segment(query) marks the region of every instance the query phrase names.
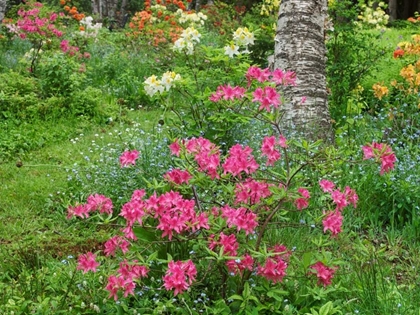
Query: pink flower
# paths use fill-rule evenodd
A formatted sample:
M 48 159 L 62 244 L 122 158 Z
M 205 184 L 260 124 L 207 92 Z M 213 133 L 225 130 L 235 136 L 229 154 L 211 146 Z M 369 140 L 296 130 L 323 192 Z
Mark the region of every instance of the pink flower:
M 112 214 L 113 205 L 111 199 L 99 194 L 93 194 L 95 195 L 90 195 L 87 199 L 87 205 L 90 209 L 90 211 L 100 210 L 98 211 L 102 213 Z
M 330 285 L 335 272 L 338 268 L 339 267 L 334 268 L 330 268 L 326 266 L 321 262 L 318 261 L 317 263 L 313 264 L 310 268 L 315 271 L 316 271 L 316 275 L 318 279 L 318 284 L 321 284 L 325 286 Z
M 70 46 L 69 45 L 69 41 L 67 40 L 62 40 L 60 44 L 60 47 L 61 49 L 64 53 L 68 51 Z
M 237 256 L 237 251 L 239 247 L 239 243 L 238 243 L 235 235 L 234 234 L 226 235 L 222 232 L 221 232 L 219 237 L 219 241 L 214 240 L 214 235 L 211 235 L 209 239 L 210 243 L 209 242 L 209 247 L 212 251 L 213 250 L 218 246 L 223 246 L 223 254 L 229 256 Z
M 325 179 L 323 179 L 319 181 L 319 184 L 321 188 L 324 192 L 328 192 L 332 193 L 334 188 L 335 188 L 335 184 L 332 182 Z
M 295 200 L 295 204 L 298 209 L 298 210 L 302 210 L 308 207 L 309 204 L 310 194 L 308 190 L 303 188 L 299 188 L 298 191 L 298 193 L 303 197 L 298 198 Z
M 173 169 L 165 174 L 164 177 L 167 180 L 173 183 L 180 185 L 183 183 L 189 184 L 188 183 L 189 181 L 192 177 L 188 171 L 184 170 L 177 169 Z
M 77 271 L 78 270 L 82 270 L 84 274 L 85 273 L 89 271 L 91 271 L 96 272 L 96 268 L 100 265 L 95 259 L 96 259 L 96 257 L 92 252 L 88 252 L 88 253 L 80 255 L 78 259 Z
M 272 106 L 276 108 L 278 108 L 281 103 L 280 100 L 280 96 L 275 89 L 275 88 L 268 86 L 267 86 L 263 88 L 257 88 L 253 93 L 253 102 L 259 102 L 260 104 L 259 110 L 265 109 L 269 113 L 271 109 L 270 106 Z
M 324 230 L 324 234 L 327 230 L 331 231 L 333 236 L 334 236 L 341 232 L 343 217 L 340 212 L 341 211 L 330 211 L 322 222 L 323 222 Z
M 195 266 L 190 259 L 186 262 L 178 261 L 170 261 L 168 265 L 168 269 L 165 274 L 163 278 L 164 286 L 168 291 L 174 289 L 174 295 L 181 293 L 188 289 L 195 279 L 197 274 L 197 271 Z
M 257 269 L 257 274 L 262 276 L 269 280 L 270 280 L 275 283 L 280 282 L 282 282 L 283 279 L 286 274 L 285 270 L 287 269 L 287 263 L 280 259 L 278 260 L 277 261 L 271 258 L 267 258 L 265 265 L 259 265 Z
M 348 185 L 347 187 L 346 185 L 344 193 L 346 197 L 348 203 L 352 204 L 355 209 L 357 207 L 358 195 L 357 195 L 355 190 L 351 189 Z
M 380 175 L 382 175 L 386 172 L 388 172 L 394 169 L 395 165 L 394 164 L 396 161 L 396 157 L 394 153 L 393 153 L 391 149 L 389 149 L 389 151 L 385 153 L 381 156 L 381 166 Z
M 301 102 L 299 103 L 304 104 L 306 102 L 307 98 L 308 97 L 304 96 L 301 98 Z
M 242 271 L 247 270 L 252 271 L 254 266 L 254 259 L 249 254 L 245 254 L 242 258 L 234 260 L 229 260 L 225 263 L 228 268 L 229 272 L 233 272 L 235 274 L 242 274 Z
M 86 204 L 80 204 L 82 205 L 73 206 L 69 206 L 67 210 L 68 210 L 67 219 L 71 219 L 73 216 L 77 216 L 83 218 L 88 218 L 89 216 L 90 208 L 85 205 Z
M 120 248 L 124 255 L 128 250 L 129 243 L 127 240 L 120 236 L 114 236 L 106 242 L 105 241 L 104 248 L 105 246 L 104 252 L 106 256 L 115 256 L 115 253 L 118 248 Z
M 258 204 L 262 198 L 265 198 L 271 195 L 271 193 L 269 189 L 270 185 L 264 182 L 259 182 L 252 179 L 245 180 L 247 181 L 236 184 L 235 193 L 235 203 L 241 203 Z
M 135 165 L 135 161 L 137 160 L 139 156 L 139 152 L 137 150 L 127 151 L 129 150 L 125 151 L 122 154 L 119 159 L 121 166 L 122 167 L 126 167 L 130 165 L 130 164 Z
M 252 155 L 252 149 L 247 146 L 243 148 L 239 143 L 230 148 L 228 157 L 226 158 L 225 162 L 222 166 L 225 174 L 230 172 L 234 176 L 240 175 L 241 172 L 245 172 L 247 174 L 252 174 L 257 170 L 259 166 Z
M 296 75 L 294 72 L 290 71 L 283 72 L 281 69 L 275 69 L 272 73 L 272 77 L 271 81 L 278 85 L 283 85 L 285 86 L 290 85 L 295 86 L 296 84 Z
M 169 146 L 171 153 L 171 154 L 175 155 L 179 157 L 180 155 L 181 148 L 179 143 L 177 138 L 170 146 L 169 144 Z
M 396 157 L 394 153 L 391 148 L 387 144 L 381 143 L 371 142 L 373 143 L 362 147 L 364 155 L 364 159 L 368 159 L 373 158 L 376 160 L 381 162 L 381 166 L 380 175 L 382 175 L 387 172 L 395 168 L 394 164 L 396 161 Z
M 282 135 L 279 136 L 279 140 L 278 142 L 279 146 L 283 148 L 287 148 L 287 142 L 286 138 Z
M 222 98 L 225 100 L 229 100 L 242 99 L 246 90 L 242 87 L 238 86 L 233 87 L 229 85 L 222 85 L 217 88 L 216 92 L 213 93 L 209 98 L 210 101 L 217 102 Z
M 281 154 L 280 153 L 275 147 L 277 143 L 275 136 L 271 136 L 269 137 L 265 137 L 263 140 L 261 148 L 262 156 L 266 156 L 267 158 L 267 165 L 273 165 L 275 161 L 279 160 L 281 158 Z
M 266 82 L 269 78 L 270 76 L 270 72 L 268 68 L 267 68 L 263 70 L 258 67 L 254 66 L 251 66 L 248 70 L 245 76 L 247 76 L 246 77 L 248 81 L 248 86 L 251 85 L 252 80 L 257 80 L 262 83 L 262 82 Z
M 339 191 L 341 190 L 337 189 L 331 193 L 331 196 L 333 201 L 336 205 L 336 210 L 339 211 L 343 210 L 348 204 L 348 202 L 345 194 Z
M 276 244 L 276 245 L 268 249 L 269 252 L 277 254 L 277 255 L 271 257 L 276 261 L 283 260 L 283 261 L 288 262 L 292 253 L 286 246 L 281 244 L 281 245 Z
M 222 216 L 226 220 L 228 227 L 237 226 L 237 231 L 244 230 L 247 235 L 253 232 L 258 225 L 257 217 L 255 213 L 248 209 L 242 207 L 237 209 L 232 208 L 227 206 L 221 208 Z

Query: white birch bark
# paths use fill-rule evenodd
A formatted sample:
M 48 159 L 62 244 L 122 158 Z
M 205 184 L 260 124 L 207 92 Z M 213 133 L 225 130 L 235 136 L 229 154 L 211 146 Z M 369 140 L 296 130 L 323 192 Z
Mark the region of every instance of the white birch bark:
M 397 0 L 389 0 L 388 7 L 389 11 L 390 21 L 394 21 L 397 20 L 397 7 L 398 5 Z
M 0 0 L 0 24 L 3 19 L 4 19 L 6 11 L 7 4 L 7 0 Z
M 288 133 L 295 131 L 299 134 L 311 140 L 322 139 L 331 144 L 334 138 L 328 106 L 328 98 L 326 86 L 326 52 L 324 26 L 327 16 L 327 0 L 281 0 L 275 40 L 274 68 L 296 72 L 297 78 L 295 87 L 279 87 L 285 97 L 284 112 L 280 125 Z M 306 97 L 306 101 L 302 103 L 302 97 Z

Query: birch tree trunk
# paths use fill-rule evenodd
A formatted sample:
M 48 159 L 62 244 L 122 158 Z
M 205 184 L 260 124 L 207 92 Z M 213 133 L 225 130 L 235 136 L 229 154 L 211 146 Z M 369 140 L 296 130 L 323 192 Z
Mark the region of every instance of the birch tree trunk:
M 390 21 L 394 21 L 397 20 L 397 11 L 398 1 L 396 0 L 389 0 L 388 6 L 389 10 Z
M 283 104 L 284 114 L 280 123 L 283 129 L 288 133 L 295 131 L 300 135 L 311 140 L 322 139 L 329 143 L 333 143 L 334 137 L 328 106 L 328 97 L 326 85 L 326 50 L 324 29 L 327 16 L 327 0 L 281 0 L 275 40 L 274 67 L 285 70 L 295 71 L 297 77 L 296 86 L 286 87 L 280 87 L 285 99 L 285 104 Z M 307 98 L 303 103 L 302 98 Z
M 3 19 L 4 19 L 6 11 L 7 4 L 7 0 L 0 0 L 0 24 Z

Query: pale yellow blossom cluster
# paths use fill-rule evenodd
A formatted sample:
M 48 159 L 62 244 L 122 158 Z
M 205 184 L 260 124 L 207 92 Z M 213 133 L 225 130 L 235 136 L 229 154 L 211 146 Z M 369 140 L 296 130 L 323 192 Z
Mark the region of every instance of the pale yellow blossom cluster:
M 207 20 L 207 16 L 201 12 L 197 13 L 187 13 L 182 10 L 183 9 L 179 9 L 175 12 L 178 17 L 178 22 L 183 25 L 187 25 L 191 26 L 198 25 L 204 25 L 205 21 Z
M 163 93 L 165 90 L 168 91 L 170 90 L 172 86 L 174 86 L 176 82 L 181 80 L 181 76 L 172 71 L 168 71 L 164 73 L 160 79 L 155 75 L 153 75 L 147 78 L 144 83 L 144 88 L 146 92 L 146 94 L 152 97 L 157 93 Z
M 238 28 L 233 34 L 233 41 L 231 41 L 228 45 L 224 47 L 225 53 L 225 55 L 228 55 L 231 59 L 235 55 L 239 55 L 245 53 L 249 53 L 248 47 L 254 44 L 254 42 L 255 38 L 253 33 L 249 31 L 247 27 L 243 27 L 245 28 Z M 239 50 L 242 49 L 244 50 Z
M 372 28 L 379 28 L 377 29 L 384 28 L 388 23 L 389 19 L 389 15 L 386 14 L 384 10 L 386 9 L 387 5 L 382 1 L 377 4 L 376 9 L 373 8 L 374 2 L 369 0 L 368 4 L 361 4 L 362 13 L 358 17 L 359 21 L 357 23 L 358 25 L 367 27 Z
M 201 34 L 193 27 L 189 27 L 183 31 L 179 39 L 175 41 L 173 48 L 174 51 L 180 52 L 184 52 L 188 55 L 192 55 L 194 50 L 194 47 L 195 43 L 199 43 L 200 41 Z
M 268 16 L 275 14 L 277 14 L 279 10 L 281 0 L 263 0 L 260 12 L 261 15 Z

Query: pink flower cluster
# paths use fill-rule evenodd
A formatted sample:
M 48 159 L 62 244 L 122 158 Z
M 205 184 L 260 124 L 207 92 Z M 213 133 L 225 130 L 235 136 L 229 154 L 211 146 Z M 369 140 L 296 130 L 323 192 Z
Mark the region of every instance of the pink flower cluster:
M 275 283 L 282 282 L 285 275 L 286 275 L 286 271 L 290 257 L 292 253 L 286 246 L 282 245 L 276 245 L 268 249 L 268 251 L 271 255 L 266 260 L 264 265 L 258 265 L 257 270 L 257 274 L 264 277 L 269 280 Z
M 135 260 L 130 263 L 127 260 L 123 260 L 120 264 L 118 271 L 118 276 L 112 275 L 108 278 L 108 282 L 106 286 L 106 290 L 110 292 L 109 298 L 113 297 L 115 301 L 118 299 L 118 291 L 124 291 L 123 297 L 127 297 L 129 294 L 134 295 L 134 290 L 136 286 L 135 281 L 145 277 L 147 277 L 148 270 L 147 267 L 137 264 L 139 263 Z
M 390 146 L 386 144 L 382 143 L 372 142 L 373 143 L 362 147 L 364 155 L 364 159 L 369 159 L 373 158 L 381 163 L 380 175 L 382 175 L 386 172 L 388 172 L 394 168 L 394 164 L 396 161 L 396 157 Z
M 195 138 L 185 141 L 181 141 L 177 140 L 169 146 L 171 153 L 177 156 L 180 156 L 182 150 L 185 150 L 187 154 L 192 154 L 199 167 L 200 171 L 207 172 L 211 178 L 220 178 L 217 172 L 220 162 L 220 153 L 218 147 L 205 138 L 199 137 L 200 138 Z
M 121 167 L 126 167 L 130 165 L 135 165 L 135 161 L 137 160 L 139 156 L 139 152 L 136 150 L 130 150 L 132 151 L 127 150 L 123 152 L 119 159 Z
M 237 231 L 244 230 L 247 235 L 254 232 L 254 230 L 258 225 L 257 215 L 251 210 L 241 207 L 237 209 L 233 208 L 229 206 L 225 206 L 221 208 L 221 214 L 222 218 L 226 219 L 227 225 L 229 228 L 233 226 L 237 226 Z
M 264 182 L 259 182 L 253 179 L 249 178 L 244 181 L 236 184 L 235 191 L 235 203 L 245 203 L 253 205 L 254 204 L 258 204 L 262 198 L 265 198 L 271 195 L 269 188 L 271 185 Z
M 136 191 L 129 202 L 123 205 L 120 215 L 126 219 L 127 225 L 123 231 L 127 239 L 136 239 L 132 229 L 135 222 L 141 225 L 145 215 L 152 217 L 158 220 L 157 229 L 163 231 L 162 237 L 168 236 L 171 240 L 174 232 L 179 234 L 189 230 L 193 232 L 202 228 L 209 229 L 207 214 L 203 212 L 198 214 L 194 210 L 195 204 L 195 200 L 186 200 L 177 192 L 171 191 L 158 196 L 154 193 L 148 200 L 142 200 L 145 191 Z
M 168 269 L 163 279 L 164 286 L 166 290 L 170 290 L 174 289 L 174 295 L 181 293 L 188 289 L 191 284 L 195 281 L 197 273 L 196 267 L 191 260 L 185 262 L 179 261 L 170 261 L 168 265 Z
M 260 69 L 260 68 L 255 66 L 251 66 L 245 75 L 248 81 L 248 86 L 251 84 L 252 80 L 256 80 L 261 83 L 269 81 L 274 83 L 277 85 L 282 85 L 286 86 L 289 85 L 296 86 L 296 76 L 295 72 L 289 71 L 284 71 L 280 69 L 275 69 L 272 73 L 268 68 L 264 69 Z
M 235 260 L 229 260 L 225 263 L 229 271 L 230 272 L 234 274 L 238 274 L 242 275 L 242 271 L 247 270 L 252 271 L 254 266 L 254 259 L 249 254 L 245 254 L 244 256 Z
M 221 99 L 228 100 L 242 99 L 243 98 L 246 91 L 245 88 L 238 86 L 233 87 L 229 85 L 222 85 L 224 86 L 219 86 L 216 91 L 209 98 L 209 100 L 213 102 L 217 102 L 221 100 Z
M 17 13 L 20 17 L 16 23 L 18 34 L 23 39 L 27 38 L 27 34 L 38 34 L 42 36 L 50 37 L 54 36 L 56 37 L 60 37 L 64 34 L 59 30 L 56 27 L 53 23 L 57 20 L 58 15 L 56 13 L 52 13 L 47 17 L 39 17 L 40 11 L 37 7 L 42 7 L 42 4 L 38 2 L 32 4 L 35 8 L 30 9 L 25 11 L 24 9 L 19 9 Z
M 275 88 L 270 86 L 267 86 L 263 88 L 257 88 L 253 93 L 253 97 L 252 101 L 255 102 L 259 102 L 260 104 L 259 110 L 263 110 L 264 109 L 268 112 L 270 112 L 271 108 L 269 107 L 272 106 L 276 108 L 278 108 L 281 103 L 280 96 L 277 92 Z
M 262 142 L 261 150 L 262 154 L 260 155 L 268 157 L 267 158 L 267 160 L 266 164 L 269 166 L 274 165 L 274 161 L 275 162 L 281 158 L 281 155 L 277 147 L 286 148 L 287 148 L 286 138 L 284 136 L 280 135 L 279 139 L 277 140 L 275 136 L 265 137 Z
M 337 267 L 333 268 L 328 267 L 321 262 L 316 262 L 318 263 L 313 264 L 310 268 L 316 272 L 316 275 L 318 279 L 318 284 L 321 284 L 325 286 L 330 285 L 334 274 L 338 268 Z
M 219 148 L 208 140 L 204 138 L 200 137 L 181 142 L 177 140 L 169 146 L 171 151 L 174 155 L 180 156 L 182 150 L 185 149 L 186 153 L 193 155 L 194 159 L 197 163 L 200 171 L 206 172 L 212 179 L 219 178 L 218 169 L 220 166 L 220 155 Z M 230 147 L 229 153 L 222 166 L 224 174 L 231 173 L 232 175 L 241 177 L 241 173 L 252 174 L 257 170 L 259 166 L 252 155 L 252 149 L 247 146 L 243 147 L 239 144 Z
M 225 235 L 222 231 L 219 236 L 219 240 L 217 242 L 215 239 L 215 235 L 211 235 L 209 238 L 209 247 L 212 251 L 213 250 L 217 247 L 223 247 L 223 255 L 230 256 L 236 256 L 238 255 L 237 251 L 239 247 L 239 243 L 238 243 L 235 234 Z
M 230 148 L 228 156 L 223 164 L 224 174 L 230 173 L 234 176 L 240 176 L 242 171 L 248 174 L 252 174 L 257 170 L 259 166 L 252 155 L 252 149 L 247 146 L 243 147 L 239 143 Z
M 96 268 L 100 265 L 99 264 L 96 260 L 96 255 L 91 252 L 89 252 L 81 255 L 78 257 L 78 261 L 77 270 L 82 270 L 84 274 L 85 273 L 89 271 L 96 272 Z
M 74 206 L 69 206 L 67 210 L 68 210 L 67 219 L 74 217 L 72 216 L 77 216 L 83 218 L 89 217 L 89 213 L 97 210 L 101 213 L 112 214 L 113 205 L 111 199 L 99 194 L 90 195 L 87 199 L 87 203 Z
M 252 102 L 260 103 L 259 110 L 265 109 L 269 113 L 272 106 L 277 109 L 281 103 L 281 98 L 275 87 L 270 85 L 281 85 L 285 86 L 290 85 L 296 85 L 296 76 L 294 72 L 288 71 L 284 71 L 280 69 L 275 69 L 272 73 L 268 68 L 264 69 L 255 66 L 251 66 L 245 75 L 248 82 L 248 88 L 250 88 L 253 80 L 263 83 L 267 82 L 272 84 L 256 88 L 252 93 Z M 223 85 L 218 87 L 216 91 L 209 98 L 210 101 L 215 102 L 222 100 L 232 101 L 236 99 L 240 100 L 244 98 L 247 91 L 245 88 L 238 86 L 233 87 L 229 85 Z
M 323 221 L 324 233 L 328 230 L 330 230 L 333 236 L 341 232 L 342 222 L 343 221 L 342 210 L 347 206 L 352 204 L 355 209 L 357 206 L 358 196 L 355 191 L 348 186 L 345 187 L 344 192 L 342 192 L 338 189 L 335 189 L 335 185 L 333 182 L 323 179 L 319 181 L 320 188 L 326 193 L 330 193 L 331 198 L 336 207 L 334 211 L 329 211 Z
M 104 248 L 105 246 L 104 252 L 106 256 L 115 256 L 115 254 L 118 248 L 120 248 L 124 255 L 129 249 L 129 243 L 124 237 L 120 236 L 114 236 L 106 242 L 105 241 Z
M 180 185 L 184 183 L 188 184 L 189 181 L 192 177 L 190 173 L 188 171 L 184 170 L 177 169 L 173 169 L 165 174 L 164 177 L 168 181 L 178 185 Z
M 308 207 L 309 205 L 310 194 L 308 190 L 304 188 L 299 188 L 298 191 L 300 197 L 295 200 L 295 204 L 298 209 L 298 210 L 302 210 Z

